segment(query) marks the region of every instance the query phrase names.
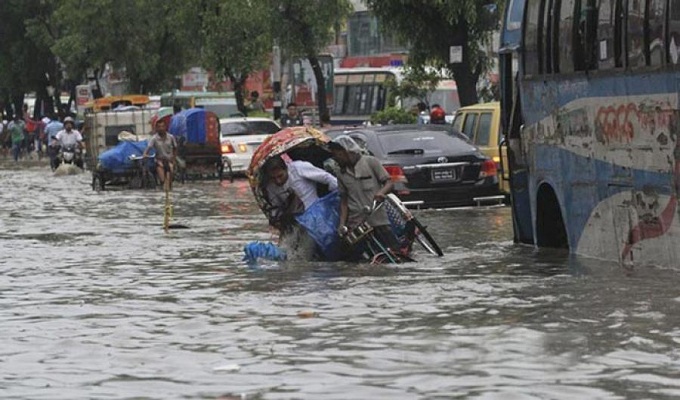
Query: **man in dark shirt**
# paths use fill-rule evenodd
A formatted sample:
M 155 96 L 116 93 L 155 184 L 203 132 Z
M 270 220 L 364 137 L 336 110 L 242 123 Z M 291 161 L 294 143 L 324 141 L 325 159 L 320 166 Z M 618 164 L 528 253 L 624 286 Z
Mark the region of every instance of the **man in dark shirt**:
M 300 114 L 298 113 L 296 103 L 289 103 L 287 106 L 287 114 L 281 117 L 281 124 L 282 128 L 290 127 L 295 126 L 303 126 L 303 120 Z

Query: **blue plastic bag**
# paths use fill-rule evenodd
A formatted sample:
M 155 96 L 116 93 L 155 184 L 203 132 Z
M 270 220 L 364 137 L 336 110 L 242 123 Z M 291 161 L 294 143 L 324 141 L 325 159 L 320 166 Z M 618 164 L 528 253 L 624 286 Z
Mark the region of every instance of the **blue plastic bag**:
M 244 246 L 244 256 L 243 261 L 246 261 L 250 265 L 256 265 L 259 258 L 274 261 L 284 261 L 287 257 L 285 251 L 284 251 L 274 244 L 270 242 L 258 242 L 251 242 Z
M 337 191 L 334 191 L 319 199 L 306 209 L 304 213 L 296 217 L 297 222 L 301 225 L 314 240 L 319 247 L 319 249 L 326 259 L 330 261 L 337 260 L 339 256 L 338 252 L 340 238 L 337 232 L 339 221 L 339 213 L 340 197 Z

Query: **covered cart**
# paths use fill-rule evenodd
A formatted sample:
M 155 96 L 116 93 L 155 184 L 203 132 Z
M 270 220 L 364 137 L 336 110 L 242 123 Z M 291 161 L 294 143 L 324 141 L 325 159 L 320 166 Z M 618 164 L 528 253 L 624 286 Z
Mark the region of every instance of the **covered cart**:
M 219 119 L 215 113 L 199 108 L 191 108 L 172 115 L 168 131 L 177 138 L 179 146 L 179 156 L 184 163 L 178 162 L 182 178 L 187 177 L 217 176 L 221 181 L 224 168 L 221 152 L 219 136 Z
M 93 190 L 103 190 L 107 188 L 113 187 L 137 189 L 148 189 L 155 188 L 156 184 L 155 171 L 153 157 L 153 149 L 150 153 L 150 157 L 142 158 L 142 155 L 148 144 L 148 140 L 138 141 L 132 141 L 128 140 L 119 142 L 116 146 L 101 153 L 97 158 L 97 162 L 96 167 L 93 171 L 92 186 Z

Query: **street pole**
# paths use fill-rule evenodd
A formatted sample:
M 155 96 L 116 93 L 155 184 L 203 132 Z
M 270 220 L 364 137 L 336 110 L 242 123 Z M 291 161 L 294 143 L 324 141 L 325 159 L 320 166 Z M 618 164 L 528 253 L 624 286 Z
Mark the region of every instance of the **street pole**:
M 273 47 L 273 60 L 272 73 L 274 98 L 273 105 L 273 112 L 275 120 L 280 120 L 281 116 L 281 109 L 282 105 L 281 96 L 281 55 L 280 48 L 277 43 Z

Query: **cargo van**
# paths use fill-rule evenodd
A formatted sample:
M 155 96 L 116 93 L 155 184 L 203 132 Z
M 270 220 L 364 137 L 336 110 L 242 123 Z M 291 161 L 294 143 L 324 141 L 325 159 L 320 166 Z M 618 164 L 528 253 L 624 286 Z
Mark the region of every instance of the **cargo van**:
M 458 109 L 455 115 L 453 123 L 454 128 L 468 136 L 471 141 L 486 155 L 495 161 L 499 172 L 499 189 L 504 193 L 508 195 L 509 191 L 508 178 L 509 180 L 507 157 L 505 150 L 504 150 L 501 158 L 500 148 L 502 137 L 500 121 L 500 102 L 489 102 L 463 107 Z M 501 159 L 503 162 L 501 166 Z
M 140 110 L 124 111 L 107 111 L 91 113 L 85 116 L 85 122 L 83 130 L 83 134 L 86 145 L 89 166 L 95 166 L 98 155 L 104 151 L 118 144 L 120 140 L 135 141 L 149 140 L 153 133 L 150 121 L 154 111 L 145 109 Z

